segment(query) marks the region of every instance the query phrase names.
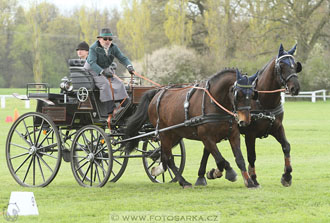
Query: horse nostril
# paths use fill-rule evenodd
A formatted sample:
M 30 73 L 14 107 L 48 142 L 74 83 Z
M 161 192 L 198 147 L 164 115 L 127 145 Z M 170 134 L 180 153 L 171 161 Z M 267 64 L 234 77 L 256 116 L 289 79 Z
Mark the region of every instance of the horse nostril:
M 238 122 L 238 124 L 240 127 L 244 127 L 245 126 L 245 122 L 241 120 Z
M 291 95 L 298 95 L 299 91 L 299 90 L 294 87 L 293 87 L 290 89 Z

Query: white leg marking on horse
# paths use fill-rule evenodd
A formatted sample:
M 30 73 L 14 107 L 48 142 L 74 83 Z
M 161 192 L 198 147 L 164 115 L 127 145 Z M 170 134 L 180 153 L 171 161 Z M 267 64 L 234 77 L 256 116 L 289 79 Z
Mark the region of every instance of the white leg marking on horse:
M 151 171 L 151 175 L 154 176 L 158 176 L 163 173 L 165 172 L 163 166 L 161 162 L 160 165 L 156 167 L 153 167 Z

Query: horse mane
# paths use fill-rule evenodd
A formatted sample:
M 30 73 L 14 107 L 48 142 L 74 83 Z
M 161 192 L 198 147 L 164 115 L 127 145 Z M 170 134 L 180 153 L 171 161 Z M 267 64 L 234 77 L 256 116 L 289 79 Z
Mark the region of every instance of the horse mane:
M 218 80 L 220 78 L 225 74 L 229 72 L 233 72 L 236 73 L 236 72 L 235 68 L 224 68 L 224 69 L 211 76 L 209 79 L 210 83 L 214 82 Z
M 265 70 L 269 65 L 269 64 L 273 62 L 271 61 L 273 61 L 275 57 L 273 58 L 266 63 L 266 65 L 263 65 L 265 66 L 261 69 L 256 72 L 258 72 L 258 76 L 265 71 Z

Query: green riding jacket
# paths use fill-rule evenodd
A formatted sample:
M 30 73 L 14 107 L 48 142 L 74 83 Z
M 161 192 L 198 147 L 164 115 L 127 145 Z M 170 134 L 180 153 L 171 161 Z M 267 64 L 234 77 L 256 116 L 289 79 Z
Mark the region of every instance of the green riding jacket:
M 117 46 L 117 45 L 112 43 L 109 48 L 108 50 L 108 54 L 107 56 L 104 49 L 100 44 L 98 40 L 92 44 L 89 50 L 89 54 L 87 60 L 87 61 L 90 65 L 92 70 L 93 70 L 98 74 L 100 74 L 103 69 L 109 67 L 115 58 L 117 58 L 121 64 L 122 64 L 127 68 L 128 65 L 132 65 L 130 61 L 120 50 Z

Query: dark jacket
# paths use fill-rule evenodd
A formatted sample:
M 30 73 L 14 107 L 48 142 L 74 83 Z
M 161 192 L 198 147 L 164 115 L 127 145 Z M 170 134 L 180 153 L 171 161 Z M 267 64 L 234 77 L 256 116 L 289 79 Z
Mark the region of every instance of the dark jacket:
M 112 43 L 109 48 L 107 56 L 104 49 L 100 44 L 98 40 L 92 44 L 89 50 L 89 54 L 87 60 L 87 61 L 90 65 L 92 70 L 96 72 L 98 74 L 100 74 L 103 69 L 109 67 L 115 58 L 117 58 L 121 64 L 122 64 L 126 67 L 131 64 L 130 60 L 123 54 L 117 46 L 117 45 Z

